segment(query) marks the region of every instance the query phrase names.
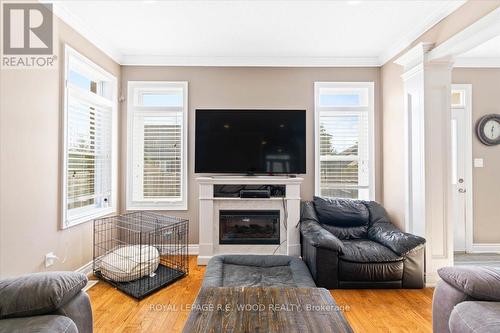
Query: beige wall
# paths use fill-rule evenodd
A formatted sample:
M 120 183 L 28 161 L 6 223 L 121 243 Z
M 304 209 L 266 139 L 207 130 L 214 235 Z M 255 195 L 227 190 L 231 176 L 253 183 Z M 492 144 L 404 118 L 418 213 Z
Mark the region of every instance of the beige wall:
M 59 48 L 59 70 L 1 70 L 0 75 L 0 166 L 0 273 L 2 277 L 45 270 L 43 263 L 45 254 L 52 251 L 66 262 L 57 262 L 50 270 L 73 270 L 89 262 L 92 257 L 92 223 L 86 223 L 63 231 L 59 230 L 60 206 L 60 153 L 61 133 L 60 128 L 62 92 L 62 75 L 64 66 L 63 43 L 67 43 L 74 48 L 117 76 L 119 81 L 120 66 L 106 56 L 90 43 L 65 24 L 58 21 Z
M 499 192 L 500 186 L 500 146 L 486 146 L 480 142 L 475 134 L 475 128 L 473 128 L 473 158 L 484 158 L 484 168 L 473 168 L 474 228 L 474 243 L 500 243 L 500 230 L 498 208 L 500 204 L 500 196 Z M 472 114 L 473 126 L 484 115 L 493 113 L 500 114 L 500 69 L 485 68 L 481 69 L 463 68 L 455 68 L 452 72 L 452 82 L 458 84 L 472 84 Z
M 241 68 L 219 67 L 145 67 L 125 66 L 122 70 L 122 80 L 123 94 L 126 98 L 127 80 L 154 80 L 189 81 L 189 102 L 188 183 L 189 198 L 187 212 L 169 212 L 190 219 L 190 243 L 198 244 L 198 186 L 195 180 L 194 167 L 194 110 L 198 108 L 276 108 L 307 109 L 307 173 L 300 193 L 304 199 L 311 199 L 314 193 L 314 127 L 313 123 L 314 103 L 314 81 L 375 81 L 375 100 L 376 156 L 381 157 L 380 128 L 381 124 L 380 109 L 380 68 Z M 122 135 L 121 139 L 122 147 L 122 169 L 125 171 L 126 157 L 126 103 L 122 103 L 122 117 L 121 121 Z M 380 157 L 376 162 L 377 175 L 376 180 L 377 198 L 381 198 L 381 172 Z M 122 188 L 125 188 L 125 172 L 121 176 Z M 122 192 L 121 203 L 125 208 L 125 193 Z
M 385 64 L 381 69 L 383 112 L 383 155 L 382 162 L 384 166 L 383 171 L 383 194 L 382 201 L 395 223 L 404 229 L 404 214 L 405 210 L 404 199 L 404 132 L 404 95 L 403 82 L 401 78 L 403 71 L 401 66 L 394 64 L 394 60 L 409 49 L 420 42 L 431 42 L 438 45 L 484 16 L 496 8 L 500 6 L 500 0 L 485 0 L 481 1 L 469 1 L 453 13 L 441 21 L 416 40 L 406 49 Z

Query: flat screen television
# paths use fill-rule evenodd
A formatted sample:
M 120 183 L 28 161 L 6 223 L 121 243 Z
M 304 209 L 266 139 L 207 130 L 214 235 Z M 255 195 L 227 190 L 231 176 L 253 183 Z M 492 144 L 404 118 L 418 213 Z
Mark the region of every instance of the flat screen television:
M 197 109 L 196 113 L 195 136 L 195 173 L 266 174 L 301 174 L 306 173 L 306 110 L 231 110 Z

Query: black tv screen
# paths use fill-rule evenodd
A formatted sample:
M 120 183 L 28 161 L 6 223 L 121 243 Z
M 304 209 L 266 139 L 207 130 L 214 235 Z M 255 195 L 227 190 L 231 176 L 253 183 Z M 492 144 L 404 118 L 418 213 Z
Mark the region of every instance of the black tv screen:
M 197 109 L 196 113 L 195 144 L 195 173 L 284 174 L 298 174 L 306 172 L 306 110 L 207 110 Z

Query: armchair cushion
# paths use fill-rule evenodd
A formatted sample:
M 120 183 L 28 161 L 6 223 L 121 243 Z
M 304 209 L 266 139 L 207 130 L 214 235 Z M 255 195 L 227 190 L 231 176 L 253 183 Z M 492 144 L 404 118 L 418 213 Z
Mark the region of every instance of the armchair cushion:
M 460 266 L 458 267 L 448 267 L 440 268 L 438 271 L 439 276 L 446 282 L 463 293 L 475 299 L 485 301 L 500 301 L 500 270 L 491 267 L 465 266 Z
M 375 263 L 394 262 L 403 260 L 404 258 L 398 255 L 386 247 L 376 242 L 368 240 L 347 240 L 343 242 L 343 253 L 340 258 L 340 259 L 352 262 L 367 263 Z
M 72 272 L 47 272 L 43 273 L 37 273 L 13 278 L 5 279 L 0 281 L 0 319 L 18 317 L 32 316 L 46 314 L 53 312 L 65 304 L 75 296 L 87 284 L 87 278 L 84 274 Z
M 345 199 L 333 199 L 318 197 L 314 197 L 314 204 L 320 223 L 340 227 L 349 227 L 364 226 L 368 225 L 369 215 L 368 209 L 366 207 L 361 201 Z

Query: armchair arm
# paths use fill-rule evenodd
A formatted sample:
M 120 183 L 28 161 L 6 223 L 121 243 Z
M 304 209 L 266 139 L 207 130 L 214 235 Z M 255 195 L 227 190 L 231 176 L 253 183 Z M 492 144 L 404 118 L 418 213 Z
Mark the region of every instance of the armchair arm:
M 491 267 L 465 266 L 460 266 L 458 267 L 448 267 L 440 268 L 438 271 L 439 276 L 447 283 L 456 289 L 477 300 L 486 301 L 500 301 L 500 270 Z
M 44 273 L 37 273 L 13 278 L 5 279 L 0 281 L 0 319 L 7 318 L 31 316 L 45 314 L 53 312 L 63 306 L 76 296 L 87 283 L 87 278 L 84 274 L 72 272 L 48 272 Z
M 335 236 L 327 230 L 322 227 L 318 222 L 311 220 L 305 220 L 301 221 L 300 230 L 302 236 L 304 240 L 314 247 L 321 248 L 329 250 L 338 252 L 339 254 L 343 254 L 343 245 L 341 241 Z
M 369 228 L 368 233 L 368 237 L 372 240 L 377 242 L 387 247 L 399 255 L 405 256 L 411 252 L 423 248 L 425 245 L 425 239 L 421 237 L 403 232 L 391 223 L 387 222 L 385 223 L 376 223 Z

